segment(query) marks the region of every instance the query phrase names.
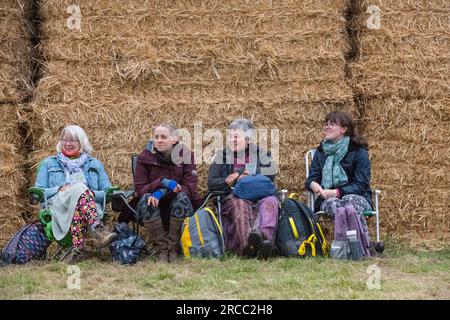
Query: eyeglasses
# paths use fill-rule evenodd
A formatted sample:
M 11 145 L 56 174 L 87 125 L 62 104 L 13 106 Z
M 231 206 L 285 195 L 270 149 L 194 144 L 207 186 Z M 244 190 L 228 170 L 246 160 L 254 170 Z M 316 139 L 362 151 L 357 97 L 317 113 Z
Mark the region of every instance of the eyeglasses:
M 80 140 L 70 139 L 63 139 L 61 140 L 64 144 L 71 143 L 78 143 L 79 141 Z
M 337 126 L 341 126 L 340 125 L 334 122 L 325 122 L 323 125 L 324 128 L 329 127 L 333 128 Z

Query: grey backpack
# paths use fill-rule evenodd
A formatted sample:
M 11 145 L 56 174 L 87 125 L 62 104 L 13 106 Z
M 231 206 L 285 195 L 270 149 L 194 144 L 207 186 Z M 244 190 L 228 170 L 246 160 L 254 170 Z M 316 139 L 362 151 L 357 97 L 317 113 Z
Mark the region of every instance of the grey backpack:
M 187 258 L 193 257 L 204 258 L 210 257 L 219 258 L 223 257 L 224 253 L 224 241 L 221 226 L 213 211 L 210 208 L 206 207 L 199 210 L 192 215 L 186 218 L 183 223 L 182 228 L 181 244 L 183 255 Z

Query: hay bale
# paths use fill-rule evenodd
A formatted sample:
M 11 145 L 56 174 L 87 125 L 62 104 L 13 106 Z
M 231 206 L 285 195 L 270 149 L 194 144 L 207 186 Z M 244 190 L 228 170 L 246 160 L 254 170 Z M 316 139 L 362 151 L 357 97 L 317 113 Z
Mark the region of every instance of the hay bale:
M 426 2 L 422 0 L 403 2 L 395 1 L 370 1 L 360 0 L 356 24 L 358 31 L 358 40 L 360 52 L 360 58 L 352 67 L 354 90 L 359 94 L 371 98 L 381 98 L 395 95 L 408 99 L 423 97 L 448 97 L 450 90 L 450 57 L 447 53 L 450 49 L 450 36 L 448 32 L 448 17 L 450 13 L 450 7 L 448 1 L 443 0 Z M 378 5 L 381 11 L 381 25 L 379 30 L 371 30 L 366 26 L 370 14 L 366 12 L 369 5 Z
M 31 91 L 31 69 L 30 64 L 32 51 L 30 39 L 32 32 L 28 21 L 31 8 L 31 1 L 19 0 L 16 1 L 8 0 L 0 3 L 0 39 L 3 39 L 0 43 L 0 103 L 15 102 L 20 102 L 25 100 L 29 95 Z
M 0 201 L 2 204 L 2 210 L 0 216 L 0 248 L 5 243 L 20 226 L 24 223 L 21 214 L 23 212 L 25 196 L 24 192 L 25 182 L 23 167 L 24 160 L 20 149 L 21 139 L 18 129 L 20 119 L 18 107 L 7 105 L 0 105 L 0 121 L 3 125 L 0 129 L 0 185 L 4 187 L 0 189 Z
M 231 2 L 207 1 L 194 5 L 189 1 L 163 2 L 142 2 L 140 7 L 134 2 L 125 10 L 123 2 L 81 1 L 82 30 L 70 30 L 66 25 L 68 1 L 42 1 L 40 10 L 44 19 L 42 49 L 46 61 L 37 96 L 37 102 L 70 103 L 82 100 L 88 101 L 97 100 L 98 95 L 109 101 L 116 100 L 119 96 L 144 95 L 163 101 L 194 101 L 198 103 L 244 101 L 291 101 L 296 102 L 345 101 L 351 99 L 352 93 L 346 82 L 344 52 L 348 50 L 343 13 L 346 1 L 328 1 L 319 5 L 310 0 L 300 1 L 264 2 L 250 3 L 246 1 Z M 131 16 L 134 22 L 128 23 Z
M 411 230 L 418 233 L 409 239 L 410 243 L 417 242 L 419 236 L 427 232 L 427 239 L 442 239 L 441 235 L 449 228 L 447 213 L 449 209 L 450 187 L 450 176 L 447 171 L 450 166 L 450 149 L 447 139 L 450 128 L 450 109 L 448 100 L 438 99 L 423 100 L 421 99 L 407 100 L 397 97 L 367 101 L 364 117 L 365 131 L 371 145 L 372 167 L 372 184 L 382 190 L 383 197 L 381 205 L 382 215 L 382 225 L 389 234 L 402 239 L 404 234 L 411 235 Z

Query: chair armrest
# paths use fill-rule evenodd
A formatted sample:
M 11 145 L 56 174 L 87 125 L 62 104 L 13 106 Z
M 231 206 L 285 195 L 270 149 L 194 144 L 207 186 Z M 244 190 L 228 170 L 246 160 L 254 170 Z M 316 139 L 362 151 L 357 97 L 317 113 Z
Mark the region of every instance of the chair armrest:
M 106 188 L 104 191 L 104 193 L 105 197 L 107 198 L 112 194 L 115 192 L 120 190 L 120 187 L 118 186 L 113 186 L 109 188 Z
M 41 188 L 35 187 L 31 187 L 27 189 L 27 192 L 30 198 L 30 203 L 34 205 L 39 203 L 45 200 L 45 190 Z

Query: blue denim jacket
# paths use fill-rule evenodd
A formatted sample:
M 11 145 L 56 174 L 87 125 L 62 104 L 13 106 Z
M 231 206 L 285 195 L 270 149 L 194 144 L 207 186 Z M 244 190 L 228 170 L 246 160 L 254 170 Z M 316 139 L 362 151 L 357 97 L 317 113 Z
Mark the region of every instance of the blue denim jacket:
M 57 194 L 59 188 L 65 184 L 65 174 L 63 165 L 58 161 L 56 156 L 52 156 L 45 159 L 39 169 L 35 184 L 35 187 L 41 188 L 45 190 L 46 199 L 49 199 Z M 111 187 L 111 183 L 101 162 L 97 159 L 93 157 L 90 157 L 83 166 L 83 171 L 86 178 L 88 188 L 94 192 L 95 196 L 95 201 L 99 204 L 103 204 L 104 196 L 104 190 Z

